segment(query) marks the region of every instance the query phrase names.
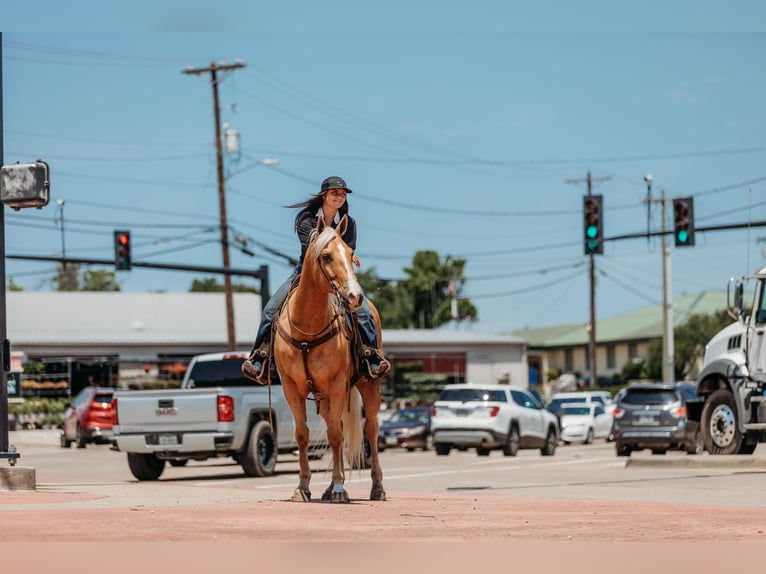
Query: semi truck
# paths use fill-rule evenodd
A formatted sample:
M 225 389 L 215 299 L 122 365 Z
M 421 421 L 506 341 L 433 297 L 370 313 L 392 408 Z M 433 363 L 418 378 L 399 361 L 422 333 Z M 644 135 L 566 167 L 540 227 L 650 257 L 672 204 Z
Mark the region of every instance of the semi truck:
M 700 422 L 700 427 L 706 450 L 713 455 L 752 454 L 759 443 L 766 441 L 766 266 L 751 275 L 730 279 L 727 291 L 727 310 L 734 322 L 717 333 L 706 345 L 703 367 L 697 379 L 698 400 L 687 405 L 687 418 Z M 751 291 L 753 297 L 751 306 L 747 307 Z

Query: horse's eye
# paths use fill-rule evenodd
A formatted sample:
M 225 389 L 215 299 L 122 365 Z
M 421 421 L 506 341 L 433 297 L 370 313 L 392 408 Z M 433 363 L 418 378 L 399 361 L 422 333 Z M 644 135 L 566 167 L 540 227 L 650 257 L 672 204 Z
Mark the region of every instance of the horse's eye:
M 326 253 L 322 254 L 322 261 L 326 263 L 328 263 L 332 261 L 332 257 L 329 253 Z

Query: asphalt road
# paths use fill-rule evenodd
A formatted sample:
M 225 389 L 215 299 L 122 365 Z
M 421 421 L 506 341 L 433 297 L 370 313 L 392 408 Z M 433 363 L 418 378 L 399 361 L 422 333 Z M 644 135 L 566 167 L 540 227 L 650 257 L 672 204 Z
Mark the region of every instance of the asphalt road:
M 438 456 L 432 451 L 407 452 L 401 449 L 389 449 L 381 454 L 386 489 L 392 494 L 398 491 L 432 494 L 470 492 L 504 496 L 511 495 L 561 499 L 698 504 L 766 508 L 766 445 L 760 446 L 752 456 L 693 456 L 679 451 L 656 456 L 644 450 L 628 458 L 616 456 L 613 444 L 598 440 L 592 445 L 560 445 L 553 457 L 542 457 L 538 450 L 521 450 L 516 457 L 506 457 L 494 450 L 489 457 L 478 457 L 473 449 L 463 452 L 452 450 L 449 456 Z M 151 496 L 154 490 L 165 493 L 170 485 L 220 486 L 258 498 L 258 491 L 289 498 L 297 484 L 297 456 L 280 455 L 276 476 L 261 478 L 244 477 L 240 466 L 229 459 L 190 461 L 186 467 L 167 466 L 158 483 L 137 483 L 129 470 L 124 453 L 112 451 L 108 445 L 90 445 L 85 449 L 58 447 L 55 431 L 33 433 L 10 433 L 10 443 L 15 444 L 21 453 L 18 465 L 35 468 L 38 491 L 68 490 L 76 492 L 108 488 L 118 490 L 139 488 Z M 370 488 L 369 471 L 348 471 L 347 488 L 352 498 L 366 498 Z M 329 484 L 330 454 L 312 463 L 312 490 L 318 494 Z
M 195 555 L 210 544 L 269 544 L 267 554 L 290 544 L 310 545 L 336 543 L 391 545 L 400 553 L 400 544 L 441 544 L 438 556 L 450 557 L 457 547 L 454 543 L 501 543 L 501 554 L 529 542 L 598 544 L 603 559 L 621 543 L 696 545 L 693 556 L 706 573 L 720 556 L 726 556 L 725 567 L 732 567 L 738 558 L 751 559 L 766 539 L 766 445 L 761 445 L 752 456 L 723 457 L 672 452 L 662 456 L 640 451 L 629 458 L 616 457 L 613 444 L 598 441 L 595 445 L 560 445 L 553 457 L 544 457 L 536 450 L 523 450 L 515 457 L 505 457 L 498 451 L 481 458 L 473 451 L 453 452 L 448 456 L 390 449 L 380 455 L 388 501 L 369 502 L 369 471 L 347 471 L 347 486 L 352 502 L 346 505 L 323 503 L 316 500 L 329 482 L 329 455 L 312 463 L 314 499 L 308 504 L 288 502 L 297 484 L 297 457 L 280 456 L 275 477 L 249 478 L 229 459 L 190 463 L 185 467 L 168 467 L 158 482 L 137 482 L 130 473 L 125 456 L 105 445 L 66 449 L 59 447 L 54 433 L 10 433 L 21 455 L 18 465 L 35 469 L 37 489 L 33 492 L 0 491 L 0 544 L 32 541 L 113 544 L 190 544 L 186 557 L 196 556 L 195 565 L 203 565 L 206 554 Z M 579 571 L 556 553 L 544 554 L 547 562 Z M 644 556 L 639 553 L 632 564 L 652 569 L 654 553 Z M 684 571 L 694 571 L 690 556 L 685 554 Z M 729 544 L 736 544 L 737 551 L 720 553 Z M 384 563 L 367 566 L 366 572 L 375 570 Z M 316 567 L 312 553 L 305 558 Z M 281 553 L 272 555 L 278 566 Z

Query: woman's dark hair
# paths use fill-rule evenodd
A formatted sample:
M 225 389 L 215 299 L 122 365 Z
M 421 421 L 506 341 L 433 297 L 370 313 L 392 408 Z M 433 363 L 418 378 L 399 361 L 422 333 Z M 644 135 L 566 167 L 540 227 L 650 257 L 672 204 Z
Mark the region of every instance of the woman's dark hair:
M 295 204 L 284 206 L 290 208 L 299 209 L 294 221 L 294 227 L 297 232 L 298 227 L 298 223 L 301 215 L 306 212 L 315 213 L 320 209 L 323 204 L 325 192 L 313 195 L 301 202 Z M 348 213 L 348 199 L 347 199 L 338 211 L 340 217 L 342 217 Z

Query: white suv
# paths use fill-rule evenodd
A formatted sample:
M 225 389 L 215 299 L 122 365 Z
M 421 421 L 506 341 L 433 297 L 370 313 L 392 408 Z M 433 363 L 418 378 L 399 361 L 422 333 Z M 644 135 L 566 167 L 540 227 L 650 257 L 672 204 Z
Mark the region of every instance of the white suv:
M 436 455 L 448 455 L 452 448 L 464 449 L 474 446 L 479 456 L 486 456 L 494 449 L 501 449 L 506 456 L 515 456 L 519 448 L 539 448 L 544 457 L 554 455 L 559 436 L 558 420 L 526 389 L 509 385 L 469 383 L 446 385 L 432 408 L 431 428 Z

